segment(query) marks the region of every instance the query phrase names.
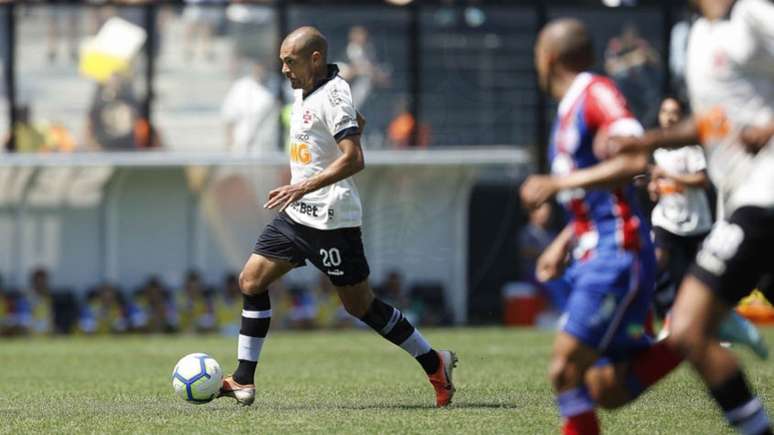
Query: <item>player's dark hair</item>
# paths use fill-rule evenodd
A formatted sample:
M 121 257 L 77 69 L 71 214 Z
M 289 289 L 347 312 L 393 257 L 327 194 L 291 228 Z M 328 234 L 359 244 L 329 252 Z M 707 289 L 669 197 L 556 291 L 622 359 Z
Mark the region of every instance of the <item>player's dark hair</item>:
M 678 106 L 681 112 L 682 117 L 688 115 L 688 106 L 686 102 L 682 99 L 676 95 L 672 94 L 667 94 L 662 97 L 660 104 L 661 105 L 667 100 L 673 100 Z

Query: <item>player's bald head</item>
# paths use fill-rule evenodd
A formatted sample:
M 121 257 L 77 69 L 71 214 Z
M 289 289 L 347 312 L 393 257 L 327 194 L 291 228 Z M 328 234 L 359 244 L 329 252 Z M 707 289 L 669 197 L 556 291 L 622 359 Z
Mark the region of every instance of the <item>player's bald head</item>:
M 326 37 L 316 28 L 311 26 L 303 26 L 290 33 L 282 42 L 282 47 L 300 56 L 305 57 L 311 56 L 315 52 L 319 52 L 323 60 L 326 60 L 328 46 Z
M 581 21 L 571 18 L 563 18 L 552 21 L 543 28 L 539 35 L 536 48 L 568 69 L 579 72 L 587 70 L 593 65 L 594 57 L 591 38 L 585 26 Z

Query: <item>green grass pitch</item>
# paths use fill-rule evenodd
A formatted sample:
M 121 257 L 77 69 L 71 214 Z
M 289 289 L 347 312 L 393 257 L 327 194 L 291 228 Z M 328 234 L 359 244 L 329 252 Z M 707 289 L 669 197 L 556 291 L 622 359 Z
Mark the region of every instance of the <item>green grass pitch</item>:
M 272 333 L 265 345 L 256 380 L 258 387 L 256 403 L 250 408 L 238 407 L 232 399 L 220 399 L 204 405 L 189 404 L 176 397 L 171 386 L 171 371 L 179 356 L 196 351 L 208 352 L 220 362 L 227 374 L 235 368 L 235 338 L 215 336 L 142 336 L 94 338 L 19 339 L 0 341 L 0 433 L 285 433 L 489 433 L 558 434 L 558 419 L 545 373 L 553 334 L 543 331 L 492 328 L 472 329 L 425 330 L 434 347 L 455 349 L 461 359 L 455 377 L 458 391 L 451 409 L 433 409 L 433 391 L 415 360 L 373 333 L 362 331 L 299 333 L 283 332 Z M 603 431 L 612 434 L 706 434 L 731 433 L 695 376 L 685 366 L 632 405 L 615 413 L 601 412 Z M 757 361 L 747 350 L 737 350 L 771 415 L 774 410 L 774 363 Z M 774 329 L 764 331 L 770 344 L 774 345 Z

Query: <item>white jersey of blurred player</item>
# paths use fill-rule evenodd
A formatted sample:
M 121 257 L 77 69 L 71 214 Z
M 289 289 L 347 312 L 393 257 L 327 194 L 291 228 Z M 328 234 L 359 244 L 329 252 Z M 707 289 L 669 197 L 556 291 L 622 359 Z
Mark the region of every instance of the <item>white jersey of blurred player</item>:
M 658 203 L 653 210 L 651 219 L 654 227 L 662 228 L 677 236 L 691 236 L 705 233 L 709 231 L 712 225 L 712 218 L 706 193 L 702 187 L 683 187 L 670 180 L 660 180 L 659 185 L 660 196 Z M 673 150 L 661 148 L 654 152 L 655 163 L 669 174 L 680 175 L 694 174 L 706 169 L 706 161 L 703 149 L 699 146 L 687 146 Z
M 722 110 L 729 123 L 729 133 L 708 142 L 709 175 L 719 192 L 719 218 L 728 217 L 740 206 L 745 205 L 769 208 L 774 206 L 774 149 L 770 143 L 755 156 L 750 155 L 733 141 L 742 127 L 763 125 L 774 118 L 774 4 L 765 0 L 738 0 L 727 19 L 712 21 L 702 18 L 696 21 L 692 29 L 688 46 L 686 77 L 692 110 L 699 115 L 715 110 Z
M 322 171 L 342 154 L 336 142 L 350 130 L 358 127 L 355 107 L 353 103 L 349 84 L 339 76 L 336 75 L 304 98 L 302 89 L 295 90 L 290 125 L 290 154 L 292 178 L 291 184 L 300 182 L 313 176 Z M 324 230 L 362 226 L 362 207 L 357 189 L 352 178 L 350 177 L 305 195 L 286 209 L 287 214 L 296 222 L 314 228 Z

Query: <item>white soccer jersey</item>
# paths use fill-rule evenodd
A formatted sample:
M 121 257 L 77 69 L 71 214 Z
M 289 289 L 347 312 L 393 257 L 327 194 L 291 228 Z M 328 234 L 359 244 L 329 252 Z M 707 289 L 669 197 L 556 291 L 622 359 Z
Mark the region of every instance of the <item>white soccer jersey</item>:
M 652 213 L 652 220 L 653 226 L 662 228 L 673 234 L 681 236 L 691 236 L 708 232 L 712 225 L 712 219 L 706 192 L 701 188 L 680 186 L 670 180 L 661 180 L 659 184 L 659 201 Z M 663 149 L 656 150 L 654 154 L 655 163 L 669 174 L 680 175 L 694 174 L 706 169 L 706 162 L 703 150 L 700 146 L 688 146 L 673 150 Z
M 734 139 L 742 127 L 749 125 L 762 125 L 774 119 L 774 23 L 774 4 L 765 0 L 739 0 L 734 4 L 729 18 L 712 21 L 703 18 L 696 21 L 692 29 L 688 47 L 686 77 L 692 108 L 696 114 L 706 113 L 714 108 L 720 108 L 730 122 L 730 133 L 708 144 L 709 175 L 718 189 L 720 214 L 728 216 L 737 208 L 743 205 L 774 207 L 774 151 L 771 144 L 755 156 L 745 153 Z
M 357 128 L 356 110 L 353 104 L 349 84 L 338 75 L 338 68 L 334 65 L 329 65 L 327 81 L 304 98 L 302 90 L 296 90 L 290 125 L 290 163 L 293 183 L 298 183 L 319 173 L 342 155 L 337 142 Z M 362 226 L 362 208 L 357 189 L 351 177 L 307 194 L 286 209 L 287 214 L 297 223 L 322 230 Z

